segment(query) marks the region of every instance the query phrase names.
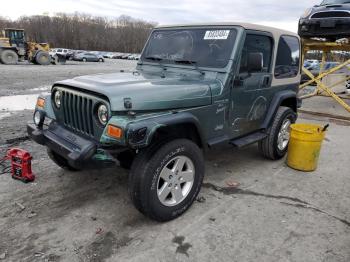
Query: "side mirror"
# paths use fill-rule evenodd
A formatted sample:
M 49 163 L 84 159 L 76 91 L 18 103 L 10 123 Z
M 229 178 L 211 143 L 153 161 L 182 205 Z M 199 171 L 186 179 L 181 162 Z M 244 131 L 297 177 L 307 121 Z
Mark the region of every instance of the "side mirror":
M 249 53 L 248 56 L 248 62 L 247 66 L 248 68 L 248 72 L 258 72 L 262 71 L 263 67 L 263 54 L 259 52 L 255 52 L 253 53 Z

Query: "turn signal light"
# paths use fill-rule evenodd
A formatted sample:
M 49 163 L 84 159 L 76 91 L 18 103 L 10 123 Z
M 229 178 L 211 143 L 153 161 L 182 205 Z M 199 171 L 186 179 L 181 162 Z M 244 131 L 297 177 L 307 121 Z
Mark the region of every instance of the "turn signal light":
M 118 127 L 112 125 L 108 125 L 107 129 L 107 133 L 110 137 L 117 138 L 118 138 L 118 139 L 122 137 L 122 129 Z
M 38 98 L 37 101 L 37 106 L 43 108 L 44 108 L 45 104 L 45 99 L 41 98 Z

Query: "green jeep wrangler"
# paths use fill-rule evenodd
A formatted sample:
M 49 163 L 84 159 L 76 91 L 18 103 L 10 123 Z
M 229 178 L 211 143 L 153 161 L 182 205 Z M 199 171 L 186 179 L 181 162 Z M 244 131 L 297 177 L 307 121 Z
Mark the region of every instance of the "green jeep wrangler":
M 189 208 L 199 193 L 205 171 L 204 152 L 215 146 L 228 143 L 239 148 L 257 142 L 263 155 L 270 159 L 281 159 L 286 153 L 289 140 L 289 126 L 296 121 L 299 102 L 297 96 L 300 79 L 300 40 L 295 33 L 251 24 L 229 23 L 212 24 L 184 25 L 158 27 L 153 30 L 145 46 L 135 71 L 85 76 L 58 82 L 53 85 L 50 95 L 39 96 L 32 123 L 27 126 L 29 136 L 38 143 L 47 147 L 50 158 L 60 167 L 73 171 L 89 168 L 99 168 L 119 164 L 125 168 L 130 168 L 129 189 L 131 199 L 138 210 L 149 217 L 158 221 L 168 221 L 181 215 Z

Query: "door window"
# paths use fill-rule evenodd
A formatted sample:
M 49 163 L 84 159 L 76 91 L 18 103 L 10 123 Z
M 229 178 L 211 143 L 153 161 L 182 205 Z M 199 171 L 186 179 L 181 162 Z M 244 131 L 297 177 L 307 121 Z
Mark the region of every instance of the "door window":
M 272 51 L 273 45 L 272 40 L 269 36 L 256 34 L 248 34 L 246 37 L 245 43 L 242 52 L 240 68 L 240 73 L 248 73 L 248 54 L 251 53 L 261 53 L 263 56 L 263 68 L 261 72 L 270 72 L 271 68 L 271 63 Z
M 297 37 L 289 36 L 281 36 L 279 42 L 276 61 L 275 72 L 275 77 L 280 79 L 283 78 L 292 78 L 297 76 L 299 71 L 300 63 L 300 49 L 299 40 Z

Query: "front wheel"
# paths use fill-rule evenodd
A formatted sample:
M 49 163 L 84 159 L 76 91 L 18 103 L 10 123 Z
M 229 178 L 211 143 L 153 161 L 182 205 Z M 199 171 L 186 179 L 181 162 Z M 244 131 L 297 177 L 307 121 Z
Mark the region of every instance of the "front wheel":
M 16 64 L 18 61 L 18 56 L 16 52 L 12 50 L 6 50 L 6 49 L 2 51 L 0 49 L 0 62 L 7 65 L 14 64 Z
M 50 57 L 49 53 L 42 51 L 40 51 L 36 54 L 35 59 L 36 63 L 40 65 L 49 65 L 51 61 L 51 57 Z
M 281 106 L 278 110 L 271 126 L 267 131 L 268 135 L 265 139 L 259 142 L 259 149 L 263 156 L 270 159 L 275 160 L 280 159 L 285 156 L 287 152 L 290 136 L 290 128 L 291 124 L 295 123 L 297 116 L 295 112 L 291 108 L 287 107 Z
M 132 200 L 136 208 L 145 215 L 155 220 L 164 222 L 174 219 L 183 214 L 192 204 L 199 192 L 203 180 L 204 172 L 204 162 L 203 155 L 198 146 L 191 141 L 186 139 L 177 139 L 161 145 L 152 146 L 139 153 L 136 157 L 133 163 L 129 179 L 129 192 Z
M 83 62 L 87 62 L 87 59 L 85 58 L 82 59 Z

